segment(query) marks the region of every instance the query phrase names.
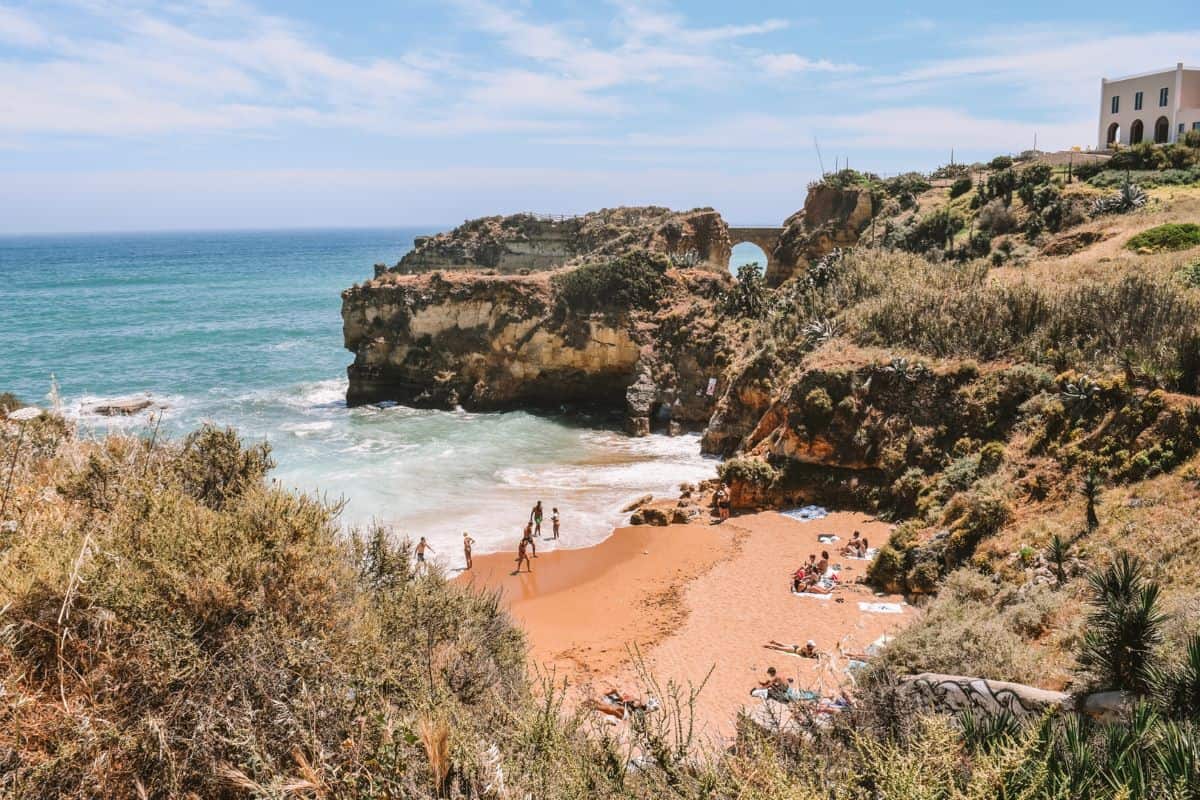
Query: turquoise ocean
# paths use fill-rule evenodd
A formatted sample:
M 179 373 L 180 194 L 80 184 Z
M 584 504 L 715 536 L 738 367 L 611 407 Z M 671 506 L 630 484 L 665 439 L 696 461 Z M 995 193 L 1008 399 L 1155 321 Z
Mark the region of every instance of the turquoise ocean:
M 98 436 L 111 429 L 146 434 L 151 426 L 149 414 L 114 419 L 88 413 L 92 403 L 115 398 L 148 394 L 161 410 L 161 431 L 177 437 L 206 421 L 235 427 L 248 441 L 269 441 L 278 465 L 272 476 L 284 485 L 346 503 L 340 519 L 347 528 L 381 522 L 402 534 L 426 536 L 454 566 L 463 529 L 472 532 L 480 551 L 514 548 L 530 506 L 538 499 L 562 511 L 564 547 L 588 546 L 604 538 L 621 519 L 620 506 L 640 493 L 673 493 L 679 483 L 713 476 L 716 463 L 700 455 L 697 436 L 628 438 L 601 420 L 520 412 L 484 414 L 391 407 L 345 407 L 345 368 L 353 358 L 342 346 L 339 291 L 370 276 L 374 262 L 395 263 L 427 229 L 0 236 L 0 388 L 39 406 L 52 403 L 52 383 L 62 412 L 76 422 L 82 436 Z M 734 263 L 754 256 L 739 246 Z

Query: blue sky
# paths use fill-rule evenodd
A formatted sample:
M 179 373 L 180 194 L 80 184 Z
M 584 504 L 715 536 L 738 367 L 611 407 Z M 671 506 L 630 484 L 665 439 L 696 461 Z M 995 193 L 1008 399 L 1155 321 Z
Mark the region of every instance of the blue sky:
M 806 185 L 819 171 L 814 136 L 829 169 L 837 161 L 887 174 L 959 160 L 1030 148 L 1094 144 L 1100 78 L 1185 63 L 1200 65 L 1200 22 L 1191 3 L 1165 2 L 1139 8 L 1109 2 L 899 3 L 694 2 L 441 0 L 437 2 L 188 0 L 0 0 L 0 232 L 359 226 L 454 223 L 479 214 L 517 211 L 574 212 L 618 204 L 713 205 L 734 223 L 777 223 L 802 204 Z

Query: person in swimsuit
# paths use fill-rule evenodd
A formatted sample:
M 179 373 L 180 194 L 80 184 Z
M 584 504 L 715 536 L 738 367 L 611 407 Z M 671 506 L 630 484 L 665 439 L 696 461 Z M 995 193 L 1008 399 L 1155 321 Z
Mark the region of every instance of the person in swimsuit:
M 551 518 L 552 524 L 553 534 L 552 538 L 557 540 L 559 538 L 560 526 L 560 516 L 559 511 L 556 507 L 552 509 L 552 514 Z
M 860 535 L 859 531 L 854 531 L 851 540 L 839 550 L 843 556 L 857 556 L 860 545 Z
M 464 531 L 463 534 L 463 546 L 466 566 L 464 568 L 470 570 L 473 566 L 472 555 L 472 547 L 474 542 L 473 538 L 469 536 L 468 532 Z
M 531 562 L 527 550 L 530 539 L 522 538 L 518 546 L 517 563 L 515 574 L 519 574 L 523 562 L 527 567 L 527 571 L 531 573 L 532 569 Z
M 781 643 L 775 640 L 770 640 L 768 644 L 764 645 L 765 648 L 778 651 L 792 654 L 800 657 L 816 659 L 820 657 L 820 653 L 816 647 L 815 641 L 809 639 L 805 645 Z
M 536 541 L 534 537 L 534 532 L 533 523 L 529 522 L 524 531 L 523 540 L 531 549 L 533 557 L 537 557 L 536 548 Z
M 428 567 L 425 558 L 426 550 L 434 551 L 433 547 L 427 543 L 426 538 L 422 536 L 415 548 L 415 552 L 417 564 L 414 574 L 417 572 L 428 572 Z
M 532 535 L 541 537 L 541 526 L 543 518 L 543 510 L 542 501 L 538 500 L 531 511 L 530 521 L 534 527 Z
M 723 521 L 729 519 L 730 509 L 730 497 L 727 488 L 722 484 L 718 489 L 714 498 L 717 506 L 719 520 Z

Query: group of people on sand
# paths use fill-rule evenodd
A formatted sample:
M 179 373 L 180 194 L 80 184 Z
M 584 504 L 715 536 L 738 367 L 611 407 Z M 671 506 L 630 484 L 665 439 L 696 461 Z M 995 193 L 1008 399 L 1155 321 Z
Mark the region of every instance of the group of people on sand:
M 859 531 L 855 530 L 850 540 L 839 551 L 843 556 L 862 559 L 867 557 L 869 549 L 869 543 L 867 539 L 861 536 Z
M 815 702 L 815 711 L 819 714 L 835 713 L 851 708 L 852 702 L 849 693 L 844 689 L 840 690 L 835 697 L 821 697 L 817 693 L 799 690 L 795 687 L 793 678 L 783 679 L 774 666 L 768 666 L 765 679 L 757 681 L 757 686 L 749 691 L 752 697 L 787 704 L 803 701 Z M 810 640 L 805 647 L 815 651 L 815 644 Z M 785 645 L 782 647 L 798 647 L 794 645 Z
M 538 500 L 532 509 L 518 546 L 517 557 L 517 573 L 523 562 L 527 567 L 528 571 L 532 571 L 530 557 L 536 558 L 536 538 L 541 536 L 544 513 L 542 501 Z M 427 541 L 425 536 L 421 536 L 414 549 L 416 560 L 416 569 L 418 573 L 427 571 L 426 552 L 437 552 Z M 465 564 L 464 570 L 469 570 L 473 568 L 472 552 L 475 541 L 465 530 L 462 535 Z M 556 506 L 552 510 L 550 520 L 553 534 L 545 538 L 556 540 L 560 537 L 560 513 Z
M 538 500 L 531 510 L 529 519 L 524 529 L 522 537 L 518 545 L 515 574 L 520 572 L 522 564 L 526 565 L 527 571 L 532 572 L 531 557 L 536 559 L 536 539 L 542 536 L 542 525 L 544 517 L 543 501 Z M 551 519 L 552 532 L 548 539 L 557 540 L 560 535 L 560 514 L 558 508 L 554 507 L 551 514 Z
M 822 594 L 831 594 L 836 587 L 838 577 L 836 572 L 831 569 L 829 551 L 822 551 L 820 559 L 814 554 L 808 555 L 808 561 L 795 571 L 792 576 L 792 592 L 797 593 Z

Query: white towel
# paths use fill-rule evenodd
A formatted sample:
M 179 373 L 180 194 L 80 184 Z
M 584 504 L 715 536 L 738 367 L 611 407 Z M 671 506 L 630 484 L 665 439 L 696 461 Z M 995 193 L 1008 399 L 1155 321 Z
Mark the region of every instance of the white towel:
M 828 600 L 834 595 L 830 594 L 825 594 L 801 592 L 792 591 L 791 593 L 795 596 L 812 598 L 820 600 Z
M 871 613 L 890 614 L 902 614 L 903 610 L 902 605 L 898 603 L 876 602 L 859 602 L 858 605 L 860 611 Z

